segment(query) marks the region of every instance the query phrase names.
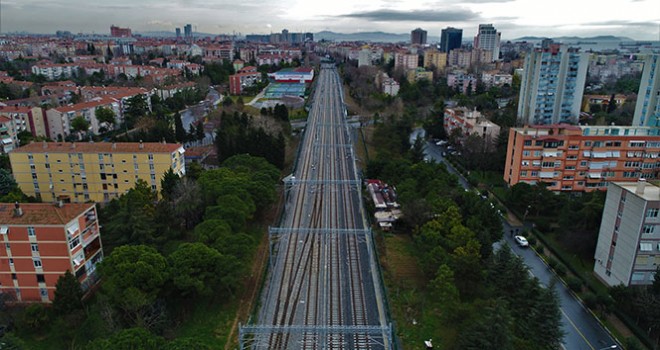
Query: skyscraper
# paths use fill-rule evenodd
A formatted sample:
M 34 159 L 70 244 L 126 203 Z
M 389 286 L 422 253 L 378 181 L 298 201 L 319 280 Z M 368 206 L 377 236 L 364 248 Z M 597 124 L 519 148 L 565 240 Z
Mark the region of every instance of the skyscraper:
M 446 29 L 442 29 L 441 33 L 440 50 L 448 54 L 451 50 L 461 47 L 462 43 L 462 29 L 459 29 L 451 27 L 447 27 Z
M 550 44 L 543 48 L 536 49 L 525 55 L 524 71 L 522 77 L 518 108 L 518 120 L 524 125 L 534 125 L 564 123 L 576 124 L 578 120 L 586 77 L 589 58 L 588 53 L 580 53 L 579 49 L 557 44 Z
M 413 44 L 423 45 L 427 43 L 427 31 L 420 29 L 422 28 L 417 28 L 411 32 L 411 44 L 415 45 Z
M 176 37 L 178 40 L 181 36 L 181 28 L 178 27 L 175 29 Z
M 646 58 L 637 99 L 633 122 L 633 126 L 660 126 L 660 55 L 656 54 L 652 54 Z
M 492 24 L 480 24 L 479 27 L 477 36 L 475 36 L 474 41 L 474 47 L 479 49 L 483 49 L 488 50 L 493 52 L 492 57 L 493 61 L 499 60 L 499 50 L 501 33 L 496 30 Z
M 186 40 L 190 40 L 191 41 L 193 37 L 192 26 L 191 24 L 186 24 L 184 27 L 184 36 Z

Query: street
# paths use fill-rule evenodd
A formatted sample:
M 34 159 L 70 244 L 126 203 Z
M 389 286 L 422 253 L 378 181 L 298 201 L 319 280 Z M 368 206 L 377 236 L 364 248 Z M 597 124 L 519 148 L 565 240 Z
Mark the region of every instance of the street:
M 182 123 L 185 130 L 188 131 L 192 123 L 196 123 L 200 120 L 203 120 L 204 116 L 214 107 L 221 102 L 221 96 L 215 89 L 211 87 L 207 95 L 206 99 L 195 105 L 180 111 Z M 213 139 L 213 132 L 205 132 L 205 137 L 200 144 L 204 145 L 212 143 Z M 198 144 L 193 143 L 189 145 L 187 143 L 186 147 L 198 145 Z
M 598 350 L 618 344 L 592 315 L 573 295 L 565 285 L 557 280 L 555 287 L 560 303 L 560 310 L 565 334 L 563 342 L 565 350 Z M 503 219 L 503 225 L 504 233 L 502 242 L 506 242 L 515 254 L 521 256 L 524 262 L 529 268 L 530 273 L 537 278 L 545 286 L 551 285 L 555 275 L 532 249 L 519 247 L 513 240 L 511 230 L 522 232 L 523 226 L 511 226 L 508 221 Z M 459 183 L 466 189 L 471 188 L 468 182 L 442 156 L 443 148 L 438 146 L 431 142 L 426 142 L 425 155 L 430 159 L 445 163 L 449 172 L 458 176 Z

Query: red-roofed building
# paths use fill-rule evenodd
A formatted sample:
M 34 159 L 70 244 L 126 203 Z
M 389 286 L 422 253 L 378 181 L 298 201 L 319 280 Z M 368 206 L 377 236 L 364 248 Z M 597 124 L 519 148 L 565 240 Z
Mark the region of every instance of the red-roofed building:
M 99 98 L 94 98 L 93 100 L 76 104 L 53 108 L 46 111 L 48 130 L 48 136 L 52 139 L 64 138 L 72 133 L 72 120 L 77 117 L 82 117 L 90 123 L 90 131 L 95 134 L 99 133 L 100 128 L 109 128 L 118 126 L 123 119 L 119 100 L 109 97 L 103 97 Z M 95 114 L 96 109 L 101 107 L 108 108 L 114 112 L 117 121 L 112 125 L 107 125 L 98 121 Z
M 240 95 L 244 88 L 252 86 L 257 83 L 261 80 L 261 73 L 257 72 L 246 72 L 244 73 L 238 73 L 230 76 L 229 78 L 230 94 L 235 95 Z
M 47 136 L 48 125 L 46 115 L 43 109 L 39 107 L 6 106 L 0 108 L 0 115 L 8 119 L 8 123 L 3 123 L 4 128 L 0 127 L 0 133 L 4 136 L 2 141 L 5 152 L 9 152 L 8 147 L 13 148 L 18 147 L 18 134 L 22 131 L 28 131 L 34 136 Z M 9 137 L 12 139 L 13 143 L 9 145 Z
M 0 208 L 0 237 L 5 245 L 0 251 L 0 293 L 12 295 L 17 302 L 43 302 L 48 303 L 53 301 L 57 281 L 67 270 L 76 276 L 85 293 L 98 281 L 96 267 L 103 257 L 100 229 L 95 204 L 59 204 L 35 203 L 13 204 L 1 203 Z

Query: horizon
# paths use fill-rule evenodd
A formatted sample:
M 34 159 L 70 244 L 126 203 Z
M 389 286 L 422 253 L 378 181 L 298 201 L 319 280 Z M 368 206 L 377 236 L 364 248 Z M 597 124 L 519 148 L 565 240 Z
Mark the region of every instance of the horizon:
M 533 0 L 435 0 L 431 2 L 424 0 L 338 0 L 319 8 L 316 4 L 300 0 L 279 3 L 262 0 L 245 0 L 239 4 L 223 0 L 175 0 L 165 3 L 155 0 L 116 0 L 111 4 L 98 0 L 4 0 L 0 5 L 0 33 L 19 32 L 42 33 L 46 34 L 61 30 L 77 33 L 109 33 L 110 24 L 131 28 L 134 32 L 171 31 L 188 23 L 192 24 L 195 32 L 214 34 L 240 33 L 266 34 L 288 28 L 290 32 L 320 32 L 328 30 L 338 33 L 372 32 L 407 33 L 418 27 L 427 31 L 430 38 L 439 37 L 441 29 L 449 26 L 463 29 L 463 37 L 468 38 L 476 35 L 478 24 L 492 23 L 505 40 L 527 36 L 550 37 L 572 36 L 587 37 L 606 35 L 631 37 L 635 40 L 660 40 L 660 3 L 655 0 L 630 0 L 612 1 L 584 0 L 577 3 L 570 0 L 557 0 L 539 10 L 539 3 Z

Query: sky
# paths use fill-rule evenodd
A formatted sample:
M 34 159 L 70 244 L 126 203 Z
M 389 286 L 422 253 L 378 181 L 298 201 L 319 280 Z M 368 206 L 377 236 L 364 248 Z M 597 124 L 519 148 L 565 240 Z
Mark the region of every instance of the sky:
M 241 0 L 237 1 L 217 0 L 0 0 L 0 32 L 25 31 L 35 33 L 53 33 L 57 30 L 88 33 L 109 34 L 109 26 L 130 27 L 134 32 L 157 31 L 171 31 L 188 23 L 196 27 L 196 31 L 207 33 L 266 34 L 287 29 L 291 32 L 316 32 L 327 30 L 344 33 L 367 31 L 381 31 L 393 33 L 408 33 L 417 27 L 428 30 L 428 42 L 439 41 L 440 29 L 450 26 L 462 28 L 464 39 L 474 37 L 479 23 L 492 23 L 502 34 L 502 39 L 513 39 L 525 36 L 544 36 L 548 37 L 609 35 L 624 36 L 639 40 L 660 40 L 660 0 L 333 0 L 329 1 L 307 0 Z

